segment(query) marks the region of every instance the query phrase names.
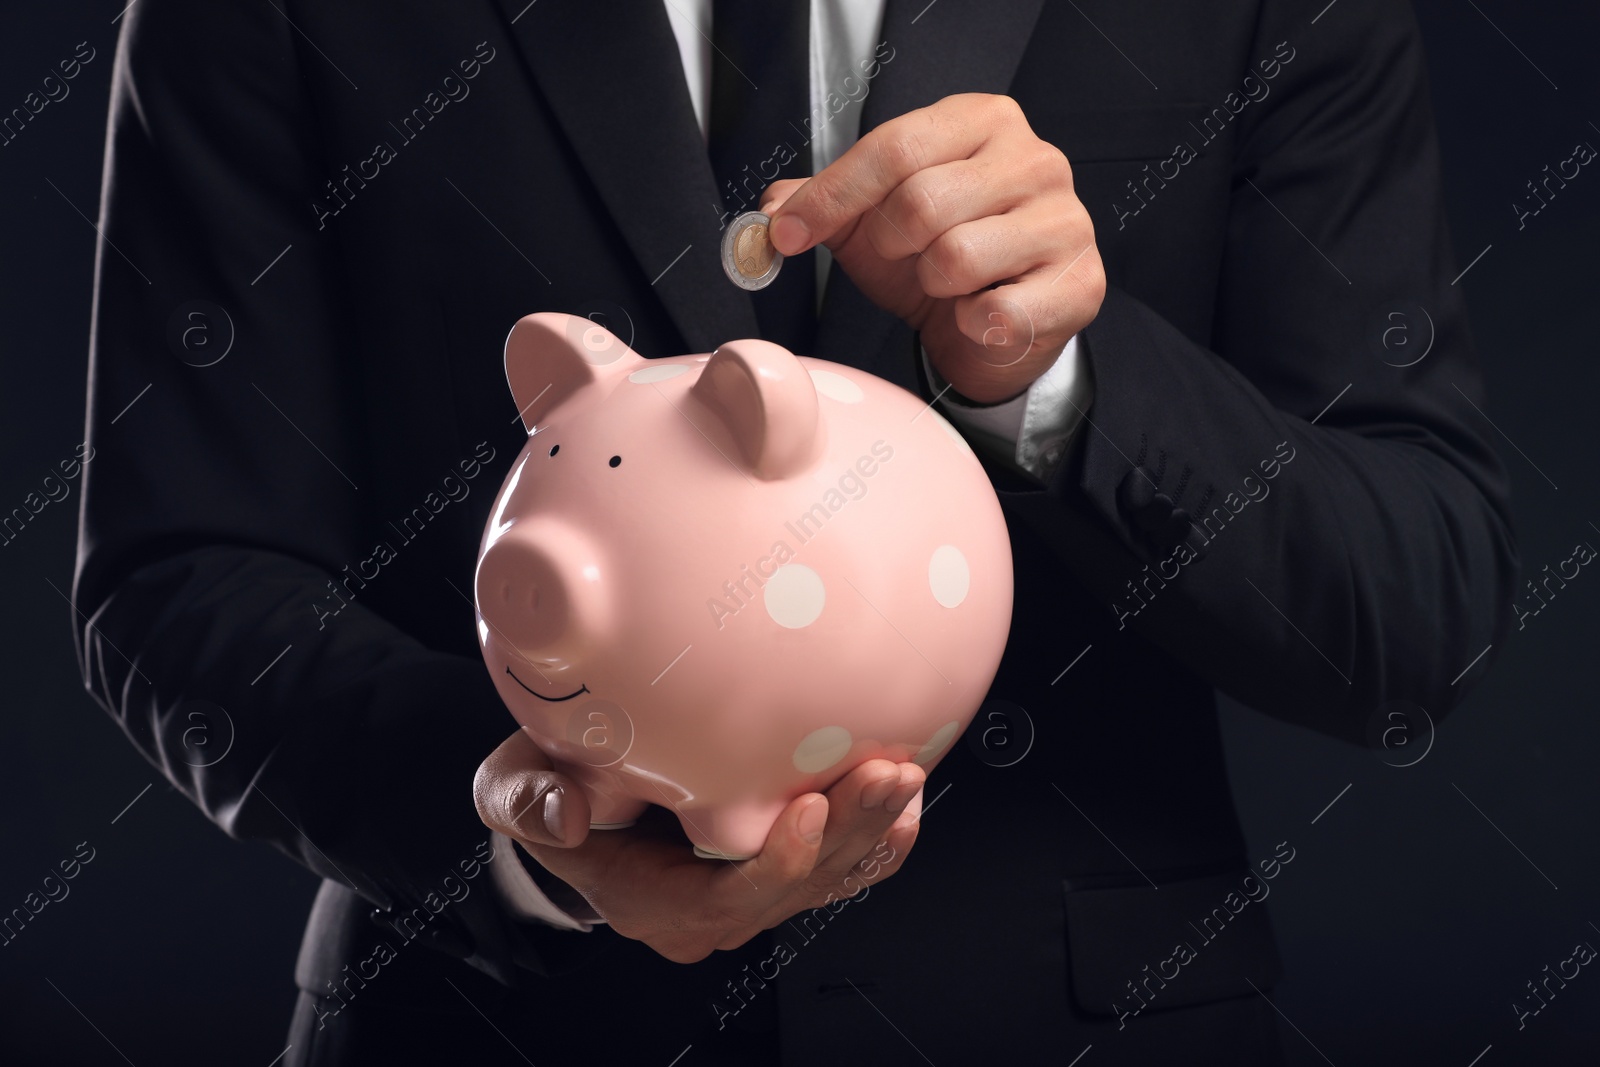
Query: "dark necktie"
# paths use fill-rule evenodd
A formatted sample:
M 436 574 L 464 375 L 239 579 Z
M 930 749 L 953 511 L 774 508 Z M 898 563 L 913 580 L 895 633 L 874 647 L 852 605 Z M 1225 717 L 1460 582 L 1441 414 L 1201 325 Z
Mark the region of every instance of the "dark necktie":
M 714 0 L 712 25 L 713 55 L 708 151 L 725 212 L 723 226 L 742 211 L 759 209 L 761 191 L 774 180 L 811 176 L 809 137 L 809 0 Z M 762 337 L 809 356 L 815 332 L 815 252 L 787 259 L 776 281 L 752 294 Z

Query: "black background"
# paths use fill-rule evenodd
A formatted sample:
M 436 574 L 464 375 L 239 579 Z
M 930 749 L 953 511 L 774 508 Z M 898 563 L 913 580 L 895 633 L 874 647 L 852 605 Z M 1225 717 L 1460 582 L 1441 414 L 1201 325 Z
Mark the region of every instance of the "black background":
M 1426 749 L 1421 734 L 1379 753 L 1339 744 L 1229 704 L 1223 711 L 1234 790 L 1255 859 L 1287 840 L 1297 856 L 1273 885 L 1269 906 L 1289 971 L 1274 995 L 1297 1064 L 1591 1063 L 1600 1047 L 1600 975 L 1587 968 L 1520 1030 L 1512 1002 L 1583 940 L 1600 946 L 1600 860 L 1591 845 L 1600 796 L 1600 705 L 1593 699 L 1600 578 L 1586 570 L 1496 652 L 1499 660 Z M 292 963 L 316 879 L 263 846 L 231 843 L 145 763 L 81 689 L 68 624 L 79 483 L 67 500 L 49 506 L 0 552 L 0 650 L 0 912 L 10 912 L 85 840 L 96 852 L 61 902 L 51 904 L 0 952 L 0 1063 L 269 1064 L 281 1051 L 293 994 Z M 1594 310 L 1600 301 L 1600 167 L 1589 166 L 1520 231 L 1512 205 L 1544 167 L 1566 160 L 1580 140 L 1600 146 L 1600 10 L 1585 2 L 1514 6 L 1509 0 L 1425 0 L 1417 5 L 1427 41 L 1457 258 L 1467 291 L 1501 452 L 1511 470 L 1525 575 L 1568 558 L 1579 541 L 1600 545 L 1593 464 L 1600 443 Z M 10 6 L 0 38 L 0 111 L 9 112 L 84 40 L 97 56 L 0 156 L 0 514 L 20 504 L 82 442 L 84 382 L 102 143 L 119 5 L 60 2 Z

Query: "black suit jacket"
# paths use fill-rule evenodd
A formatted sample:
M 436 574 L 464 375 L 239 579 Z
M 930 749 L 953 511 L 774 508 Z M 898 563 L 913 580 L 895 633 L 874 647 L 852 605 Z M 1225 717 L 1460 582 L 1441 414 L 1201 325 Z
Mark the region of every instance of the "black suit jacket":
M 787 1062 L 955 1062 L 1005 1048 L 1014 1062 L 1065 1062 L 1091 1039 L 1111 1062 L 1175 1048 L 1239 1063 L 1279 964 L 1261 906 L 1243 907 L 1214 940 L 1199 928 L 1252 867 L 1229 796 L 1212 693 L 1219 688 L 1270 714 L 1359 743 L 1384 702 L 1409 698 L 1439 718 L 1461 695 L 1451 679 L 1503 630 L 1516 567 L 1504 475 L 1485 439 L 1482 395 L 1443 219 L 1423 57 L 1409 10 L 1380 0 L 1347 0 L 1331 10 L 1277 0 L 1142 5 L 890 0 L 881 37 L 891 50 L 867 98 L 863 129 L 957 91 L 1009 92 L 1070 159 L 1112 286 L 1083 343 L 1097 392 L 1073 456 L 1043 488 L 995 468 L 1018 577 L 1012 635 L 981 726 L 933 776 L 922 839 L 903 873 L 847 908 L 685 968 L 603 930 L 581 935 L 508 920 L 475 862 L 485 835 L 469 796 L 477 762 L 514 727 L 478 659 L 469 597 L 476 545 L 494 491 L 522 441 L 499 358 L 509 324 L 535 309 L 597 314 L 648 357 L 704 350 L 757 331 L 749 298 L 719 276 L 717 195 L 659 0 L 227 4 L 145 0 L 128 13 L 117 58 L 93 325 L 88 469 L 75 600 L 86 683 L 142 751 L 231 836 L 267 841 L 325 878 L 296 977 L 322 1000 L 321 1048 L 377 1049 L 362 1012 L 396 1004 L 440 1033 L 488 1013 L 542 1065 L 597 1032 L 607 1050 L 666 1062 L 687 1043 L 711 1057 L 732 1032 L 776 1024 Z M 911 333 L 832 272 L 815 352 L 919 389 Z M 194 701 L 220 704 L 237 730 L 228 757 L 201 768 L 181 748 Z M 1396 347 L 1373 343 L 1405 306 L 1425 308 L 1433 333 L 1427 358 L 1401 368 Z M 1170 982 L 1148 983 L 1185 939 L 1199 952 Z

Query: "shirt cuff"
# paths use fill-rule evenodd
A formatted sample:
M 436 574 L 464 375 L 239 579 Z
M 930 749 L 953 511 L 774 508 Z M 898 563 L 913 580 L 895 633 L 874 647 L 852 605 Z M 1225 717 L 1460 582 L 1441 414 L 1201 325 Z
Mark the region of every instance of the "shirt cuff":
M 589 932 L 596 923 L 604 922 L 583 899 L 569 888 L 568 893 L 576 898 L 569 910 L 555 903 L 523 864 L 518 845 L 506 835 L 493 832 L 494 857 L 489 864 L 493 884 L 509 912 L 517 918 L 541 921 L 558 928 Z
M 1046 484 L 1061 461 L 1093 398 L 1093 385 L 1087 361 L 1081 358 L 1078 335 L 1071 337 L 1049 369 L 1032 383 L 1028 390 L 1016 397 L 994 405 L 976 405 L 955 393 L 934 369 L 924 348 L 919 347 L 926 377 L 937 397 L 937 408 L 972 442 Z

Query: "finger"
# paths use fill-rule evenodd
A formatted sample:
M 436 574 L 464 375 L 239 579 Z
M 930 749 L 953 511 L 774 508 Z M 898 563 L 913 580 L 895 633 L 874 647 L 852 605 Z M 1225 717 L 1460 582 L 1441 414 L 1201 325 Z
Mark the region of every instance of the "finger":
M 866 886 L 882 882 L 899 870 L 915 842 L 920 828 L 921 795 L 920 791 L 912 802 L 896 819 L 885 835 L 864 858 L 858 861 L 847 881 L 846 890 L 852 895 Z
M 900 870 L 919 834 L 922 788 L 913 784 L 916 790 L 910 802 L 873 846 L 851 866 L 840 873 L 830 870 L 825 873 L 826 882 L 815 876 L 808 884 L 808 894 L 792 897 L 767 917 L 766 925 L 770 928 L 797 911 L 829 903 L 834 900 L 858 896 L 871 886 L 882 882 Z M 897 788 L 896 794 L 904 796 L 903 790 Z M 890 802 L 890 807 L 898 803 L 897 799 Z
M 755 884 L 764 887 L 781 887 L 781 892 L 774 892 L 772 899 L 777 899 L 810 874 L 816 863 L 832 805 L 822 794 L 808 793 L 790 803 L 770 830 L 762 850 L 757 856 L 734 865 L 739 870 L 727 869 L 725 879 L 730 886 Z
M 832 807 L 819 862 L 808 881 L 809 889 L 825 891 L 835 887 L 885 834 L 926 780 L 921 766 L 912 763 L 894 764 L 880 759 L 863 764 L 827 793 Z
M 838 896 L 853 896 L 869 886 L 884 880 L 899 869 L 899 865 L 915 839 L 922 814 L 922 789 L 918 789 L 910 802 L 883 834 L 883 838 L 860 858 L 838 886 Z
M 891 829 L 896 829 L 904 826 L 919 825 L 923 805 L 925 788 L 919 789 L 897 818 Z
M 736 927 L 720 948 L 735 948 L 761 927 L 757 924 L 780 902 L 792 896 L 798 886 L 804 883 L 815 867 L 831 807 L 826 797 L 810 792 L 789 803 L 771 829 L 760 853 L 751 859 L 723 866 L 711 880 L 710 905 L 732 919 Z
M 1015 365 L 1026 359 L 1047 359 L 1095 317 L 1104 295 L 1105 282 L 1099 256 L 1092 244 L 1065 264 L 1045 263 L 1012 282 L 976 291 L 954 300 L 954 322 L 961 335 L 980 348 L 983 361 L 998 367 Z
M 855 895 L 867 886 L 882 881 L 898 870 L 917 834 L 924 791 L 923 780 L 913 777 L 913 781 L 901 783 L 891 795 L 885 807 L 898 813 L 879 841 L 844 875 L 842 885 L 846 895 Z M 905 799 L 911 789 L 909 803 Z
M 1067 229 L 1046 207 L 1013 211 L 959 224 L 933 238 L 915 265 L 919 282 L 926 293 L 939 299 L 976 293 L 994 284 L 1014 280 L 1050 264 L 1068 238 Z
M 523 730 L 515 732 L 482 762 L 474 779 L 474 799 L 481 820 L 492 829 L 533 845 L 570 847 L 583 841 L 588 834 L 589 804 L 582 788 L 568 776 L 557 773 L 548 757 Z
M 921 786 L 914 781 L 902 787 L 897 771 L 890 798 L 886 802 L 884 810 L 905 804 L 906 788 L 916 789 L 909 802 L 883 831 L 880 839 L 852 866 L 842 865 L 835 870 L 821 868 L 793 892 L 774 905 L 761 920 L 760 925 L 767 930 L 778 926 L 798 913 L 843 898 L 855 896 L 868 886 L 886 879 L 899 869 L 917 836 L 919 825 Z
M 770 216 L 796 191 L 809 179 L 797 178 L 779 180 L 772 183 L 763 190 L 760 203 L 760 210 Z
M 1011 211 L 1040 191 L 1018 168 L 981 154 L 975 158 L 959 160 L 916 172 L 891 191 L 877 210 L 868 212 L 861 225 L 872 248 L 884 259 L 897 260 L 922 252 L 940 235 L 958 225 Z
M 788 198 L 773 220 L 772 235 L 775 246 L 786 255 L 797 254 L 818 243 L 831 242 L 902 183 L 919 170 L 967 158 L 998 131 L 1011 129 L 1022 114 L 1015 102 L 1005 97 L 963 93 L 891 119 L 864 135 L 847 151 Z
M 858 868 L 869 883 L 876 884 L 890 877 L 901 869 L 917 840 L 921 826 L 920 814 L 921 798 L 920 794 L 896 820 L 885 837 L 864 860 L 858 863 Z

